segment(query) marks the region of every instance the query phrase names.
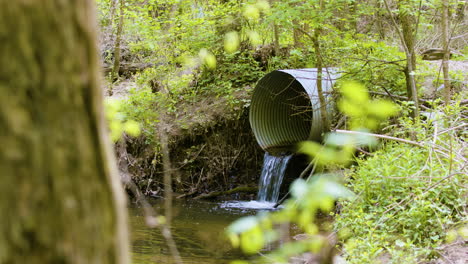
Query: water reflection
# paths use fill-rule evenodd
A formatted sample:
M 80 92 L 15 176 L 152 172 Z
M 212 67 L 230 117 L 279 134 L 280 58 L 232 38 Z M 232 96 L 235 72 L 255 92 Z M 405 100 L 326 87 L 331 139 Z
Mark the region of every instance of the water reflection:
M 236 259 L 245 259 L 241 252 L 231 247 L 224 234 L 225 228 L 233 221 L 240 217 L 255 214 L 259 211 L 247 208 L 236 208 L 225 206 L 221 203 L 217 203 L 202 201 L 184 201 L 176 200 L 174 203 L 172 229 L 173 236 L 185 264 L 224 264 Z M 152 229 L 146 226 L 143 215 L 142 210 L 135 206 L 130 209 L 130 220 L 133 245 L 133 263 L 138 264 L 156 263 L 167 264 L 173 264 L 174 262 L 164 239 L 160 233 L 159 229 Z M 162 203 L 156 202 L 153 207 L 159 212 L 162 212 L 163 207 Z

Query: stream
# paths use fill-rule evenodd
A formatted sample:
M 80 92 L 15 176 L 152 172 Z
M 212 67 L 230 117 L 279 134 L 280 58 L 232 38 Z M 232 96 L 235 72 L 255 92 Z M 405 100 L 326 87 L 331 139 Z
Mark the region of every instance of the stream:
M 258 201 L 239 201 L 213 202 L 198 200 L 173 200 L 171 231 L 184 264 L 221 264 L 228 263 L 233 260 L 245 258 L 240 251 L 232 248 L 225 234 L 225 228 L 235 220 L 243 216 L 254 215 L 261 210 L 271 210 L 278 200 L 281 185 L 288 163 L 292 156 L 284 156 L 276 157 L 265 153 L 263 166 L 259 184 Z M 133 263 L 138 264 L 156 263 L 167 264 L 173 264 L 174 262 L 166 242 L 157 227 L 153 229 L 146 226 L 143 210 L 133 205 L 130 209 L 130 218 L 132 241 Z M 153 204 L 154 209 L 160 213 L 164 207 L 161 199 Z
M 238 250 L 232 248 L 224 233 L 225 228 L 236 219 L 243 216 L 254 215 L 262 208 L 268 208 L 269 205 L 254 201 L 248 202 L 214 202 L 194 200 L 174 200 L 173 209 L 172 234 L 184 264 L 224 264 L 236 259 L 245 259 L 246 257 Z M 134 264 L 147 264 L 151 263 L 166 264 L 171 264 L 175 263 L 170 253 L 165 241 L 160 232 L 160 229 L 147 227 L 144 220 L 142 209 L 134 205 L 129 209 L 130 213 L 130 222 L 132 241 L 132 259 Z M 159 212 L 163 212 L 163 206 L 162 201 L 153 202 L 153 207 Z

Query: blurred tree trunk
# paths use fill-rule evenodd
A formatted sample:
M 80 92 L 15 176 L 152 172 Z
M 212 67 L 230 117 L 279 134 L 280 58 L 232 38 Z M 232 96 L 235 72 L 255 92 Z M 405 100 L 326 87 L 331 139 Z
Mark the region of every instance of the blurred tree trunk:
M 442 0 L 442 18 L 441 22 L 442 32 L 442 42 L 444 53 L 443 55 L 442 66 L 444 78 L 444 98 L 445 104 L 449 104 L 451 96 L 451 89 L 449 71 L 449 64 L 450 54 L 449 45 L 450 39 L 449 28 L 450 30 L 449 21 L 449 0 Z
M 114 49 L 114 62 L 113 69 L 111 73 L 111 81 L 114 82 L 119 76 L 120 62 L 121 40 L 123 28 L 124 16 L 124 0 L 120 0 L 120 4 L 119 11 L 120 9 L 119 18 L 119 24 L 118 22 L 116 37 Z M 112 85 L 111 84 L 107 93 L 111 96 L 113 93 L 112 89 Z
M 88 264 L 124 264 L 129 263 L 128 239 L 126 223 L 125 198 L 116 172 L 115 163 L 107 135 L 102 110 L 102 92 L 99 85 L 100 76 L 96 44 L 93 0 L 68 0 L 19 1 L 0 0 L 0 36 L 1 41 L 0 72 L 0 140 L 1 144 L 0 159 L 0 263 L 11 264 L 79 263 Z

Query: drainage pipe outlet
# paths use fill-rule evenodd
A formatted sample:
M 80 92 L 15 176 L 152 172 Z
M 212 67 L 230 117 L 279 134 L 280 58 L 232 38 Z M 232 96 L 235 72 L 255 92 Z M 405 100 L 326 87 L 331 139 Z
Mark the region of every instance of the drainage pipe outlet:
M 253 92 L 249 116 L 250 124 L 257 141 L 261 148 L 273 155 L 279 155 L 285 152 L 293 152 L 296 144 L 301 141 L 308 140 L 321 141 L 324 130 L 320 112 L 320 103 L 317 91 L 317 69 L 313 68 L 309 69 L 277 70 L 269 73 L 260 79 Z M 338 77 L 337 69 L 333 68 L 324 68 L 322 75 L 322 87 L 327 103 L 326 108 L 329 118 L 333 108 L 331 94 L 333 84 Z

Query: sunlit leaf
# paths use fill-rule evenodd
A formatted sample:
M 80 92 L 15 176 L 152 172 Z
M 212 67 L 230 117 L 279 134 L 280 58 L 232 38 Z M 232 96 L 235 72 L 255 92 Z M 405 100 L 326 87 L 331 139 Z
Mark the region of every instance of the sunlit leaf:
M 260 16 L 260 9 L 253 5 L 247 5 L 244 10 L 243 15 L 245 18 L 253 20 L 257 20 Z
M 333 199 L 330 197 L 323 197 L 325 198 L 321 199 L 319 206 L 321 210 L 325 212 L 329 212 L 333 209 L 334 205 L 334 199 Z
M 216 67 L 216 58 L 211 52 L 206 49 L 201 49 L 199 52 L 199 57 L 201 62 L 209 68 L 212 69 Z
M 130 120 L 124 123 L 124 125 L 123 130 L 129 135 L 135 137 L 139 136 L 141 132 L 140 126 L 138 122 L 131 120 Z
M 329 180 L 328 180 L 326 181 L 325 181 L 322 187 L 323 188 L 323 192 L 330 196 L 334 198 L 350 198 L 354 197 L 354 193 L 342 185 L 333 181 Z
M 265 240 L 264 239 L 262 231 L 258 226 L 256 226 L 248 231 L 241 234 L 241 248 L 245 253 L 249 254 L 253 254 L 259 251 L 263 248 Z
M 258 220 L 257 218 L 253 216 L 248 216 L 250 217 L 244 217 L 237 220 L 231 224 L 228 228 L 228 232 L 232 233 L 236 233 L 236 234 L 244 232 L 253 228 L 258 225 Z
M 308 247 L 308 243 L 306 243 L 302 241 L 299 241 L 295 242 L 288 242 L 283 244 L 282 247 L 282 251 L 286 253 L 288 255 L 297 255 L 306 251 L 307 251 Z
M 312 239 L 310 240 L 309 245 L 309 250 L 313 253 L 318 253 L 322 247 L 323 245 L 323 240 L 318 238 Z
M 226 33 L 224 41 L 224 47 L 226 52 L 231 53 L 232 53 L 238 50 L 240 43 L 238 32 L 234 31 L 232 31 L 227 33 Z
M 206 58 L 205 59 L 205 64 L 206 64 L 208 68 L 212 69 L 216 68 L 216 57 L 212 54 L 208 54 Z
M 267 12 L 270 8 L 270 5 L 268 1 L 264 0 L 259 0 L 255 5 L 259 10 L 263 12 Z
M 259 33 L 256 31 L 248 31 L 247 33 L 250 41 L 252 45 L 256 46 L 257 45 L 261 44 L 262 43 L 261 40 Z
M 374 100 L 368 105 L 368 109 L 369 113 L 382 119 L 392 116 L 393 116 L 398 113 L 398 108 L 395 104 L 390 101 L 386 100 Z
M 323 147 L 322 145 L 316 142 L 310 141 L 306 141 L 299 143 L 299 147 L 298 152 L 301 153 L 306 154 L 310 156 L 315 156 Z
M 351 117 L 359 117 L 364 115 L 365 113 L 365 104 L 364 106 L 352 101 L 351 99 L 341 99 L 343 100 L 339 100 L 338 105 L 339 110 L 345 114 Z
M 249 264 L 249 262 L 241 260 L 233 260 L 235 261 L 231 261 L 230 264 Z
M 291 195 L 295 198 L 299 199 L 304 196 L 307 192 L 308 191 L 308 187 L 307 182 L 303 179 L 296 179 L 292 184 L 290 188 L 291 192 Z
M 315 232 L 315 228 L 310 225 L 315 226 L 314 222 L 313 224 L 314 215 L 309 211 L 302 211 L 298 216 L 297 222 L 301 228 L 305 230 L 306 232 L 310 234 L 314 234 Z
M 364 104 L 368 103 L 369 99 L 369 95 L 366 88 L 361 84 L 356 82 L 345 82 L 341 87 L 340 91 L 344 97 L 345 97 L 353 103 L 359 105 Z
M 231 244 L 234 248 L 238 248 L 240 244 L 240 239 L 238 234 L 232 233 L 228 233 L 228 237 L 231 243 Z

